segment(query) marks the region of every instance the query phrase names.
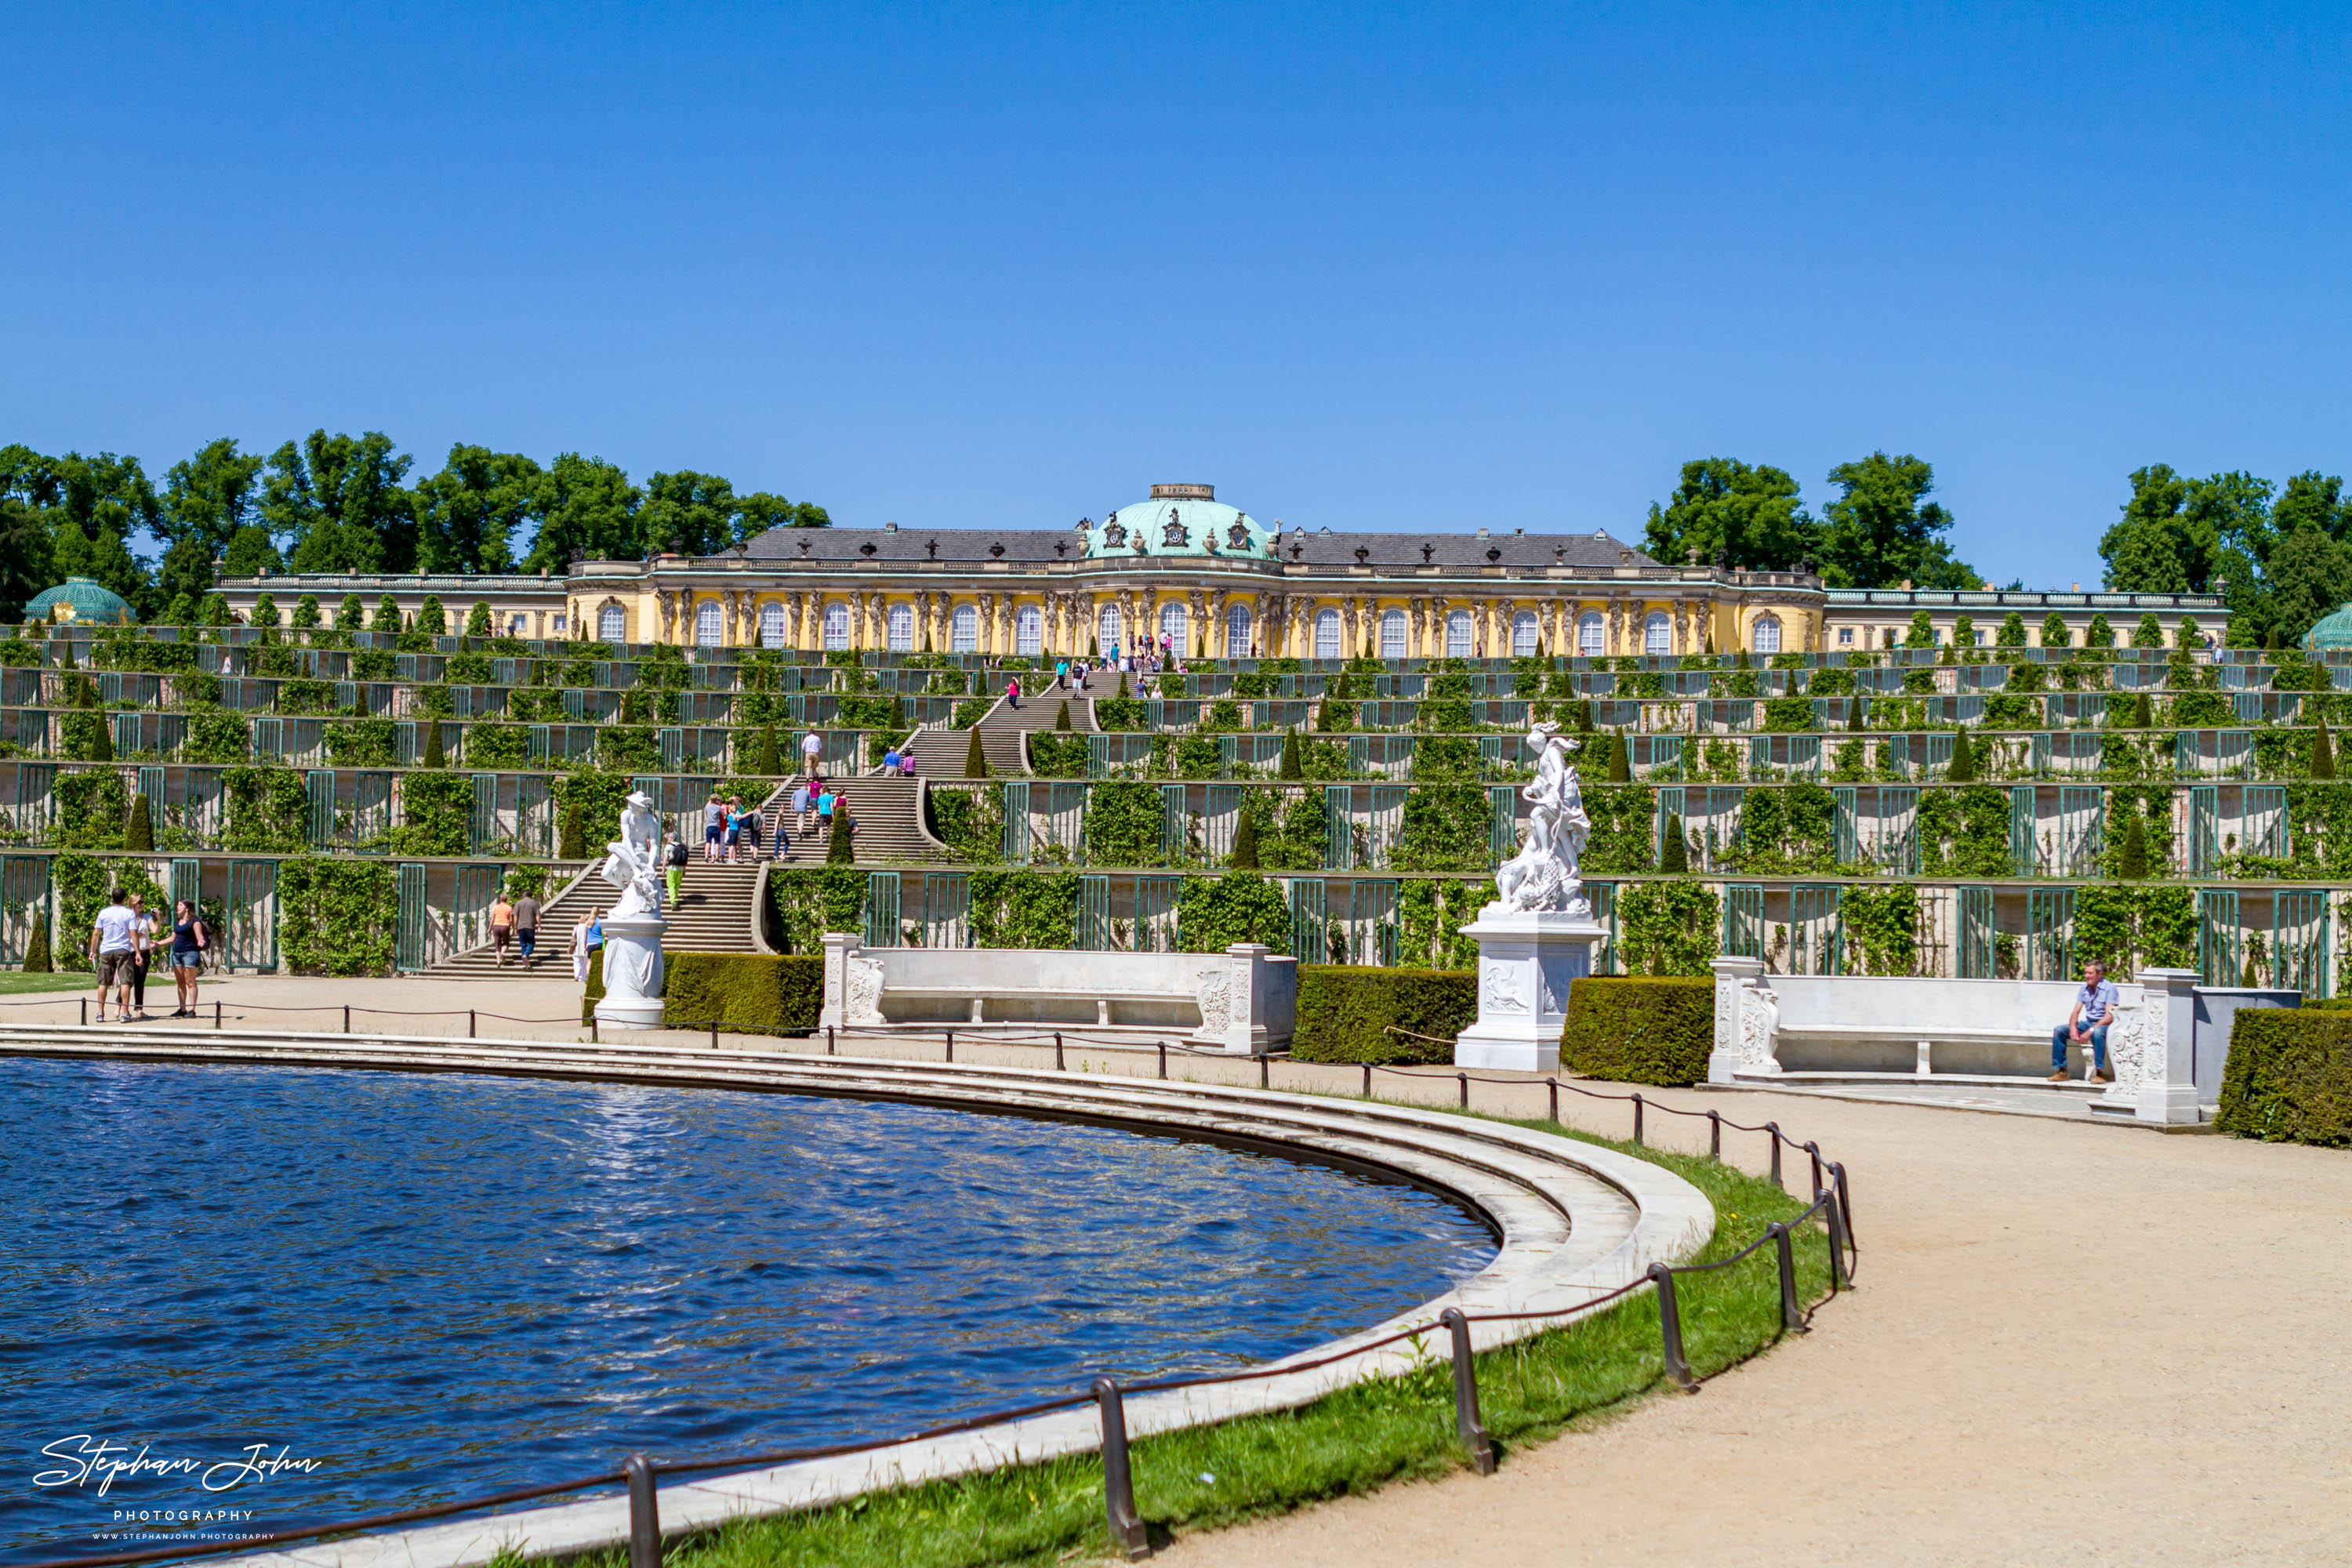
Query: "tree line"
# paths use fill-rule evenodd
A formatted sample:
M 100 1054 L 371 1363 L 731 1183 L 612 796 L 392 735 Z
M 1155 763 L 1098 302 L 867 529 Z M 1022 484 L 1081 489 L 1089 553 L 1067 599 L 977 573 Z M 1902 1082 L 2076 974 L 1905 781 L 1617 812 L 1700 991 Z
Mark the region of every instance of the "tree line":
M 2222 593 L 2228 613 L 2226 642 L 2242 647 L 2297 643 L 2318 618 L 2352 599 L 2352 504 L 2339 478 L 2307 469 L 2279 485 L 2241 470 L 2192 479 L 2159 463 L 2133 471 L 2119 519 L 2100 538 L 2104 589 L 2119 592 Z M 1644 548 L 1661 561 L 1677 564 L 1690 556 L 1748 570 L 1815 569 L 1832 587 L 1976 588 L 1988 585 L 1949 550 L 1951 514 L 1927 496 L 1933 488 L 1932 466 L 1915 457 L 1876 453 L 1832 469 L 1827 478 L 1839 491 L 1816 518 L 1804 510 L 1798 483 L 1785 469 L 1715 457 L 1684 464 L 1673 497 L 1650 508 Z
M 656 472 L 641 486 L 605 459 L 564 452 L 544 466 L 528 456 L 456 443 L 437 472 L 409 479 L 416 462 L 381 432 L 331 436 L 320 428 L 265 456 L 226 437 L 210 442 L 152 481 L 137 458 L 105 452 L 47 457 L 18 444 L 0 447 L 0 622 L 20 619 L 28 597 L 72 574 L 89 577 L 125 597 L 144 620 L 168 616 L 176 601 L 199 602 L 211 588 L 215 557 L 232 575 L 261 571 L 472 574 L 565 569 L 572 558 L 640 559 L 668 547 L 707 555 L 774 527 L 829 527 L 825 509 L 761 490 L 739 495 L 726 477 L 692 471 Z

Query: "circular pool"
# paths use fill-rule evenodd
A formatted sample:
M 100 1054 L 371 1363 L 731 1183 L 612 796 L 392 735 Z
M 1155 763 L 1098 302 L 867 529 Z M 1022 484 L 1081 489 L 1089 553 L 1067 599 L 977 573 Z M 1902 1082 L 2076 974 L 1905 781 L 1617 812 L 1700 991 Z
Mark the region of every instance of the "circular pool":
M 718 1090 L 286 1068 L 0 1059 L 0 1163 L 14 1210 L 9 1266 L 0 1276 L 0 1436 L 21 1467 L 0 1493 L 0 1561 L 139 1547 L 147 1540 L 91 1541 L 107 1531 L 268 1531 L 599 1469 L 635 1448 L 669 1457 L 885 1437 L 1081 1387 L 1091 1377 L 1196 1372 L 1265 1360 L 1331 1339 L 1425 1300 L 1482 1268 L 1496 1252 L 1486 1225 L 1448 1199 L 1381 1177 L 1174 1137 L 912 1105 Z M 251 1511 L 249 1521 L 136 1517 Z

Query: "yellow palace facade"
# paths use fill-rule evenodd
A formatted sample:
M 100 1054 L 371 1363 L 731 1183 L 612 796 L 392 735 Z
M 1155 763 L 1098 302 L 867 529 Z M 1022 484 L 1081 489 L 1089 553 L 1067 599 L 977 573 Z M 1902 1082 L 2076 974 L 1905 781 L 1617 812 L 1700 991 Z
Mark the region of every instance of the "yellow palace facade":
M 476 602 L 489 602 L 496 631 L 520 637 L 699 647 L 1066 658 L 1134 650 L 1146 637 L 1191 658 L 1675 656 L 1739 649 L 1759 654 L 1855 650 L 1887 646 L 1926 611 L 1941 642 L 1962 633 L 1989 645 L 2006 614 L 2021 613 L 2037 645 L 2054 613 L 2078 646 L 2092 617 L 2104 614 L 2122 638 L 2147 614 L 2156 614 L 2170 644 L 2186 616 L 2210 635 L 2221 630 L 2221 602 L 2212 595 L 1826 589 L 1814 574 L 1743 572 L 1696 562 L 1662 563 L 1606 532 L 1287 531 L 1217 500 L 1208 484 L 1155 484 L 1145 500 L 1063 529 L 777 529 L 715 556 L 657 555 L 647 561 L 576 561 L 565 576 L 289 576 L 226 580 L 220 586 L 241 616 L 267 591 L 284 611 L 303 592 L 328 605 L 358 592 L 372 609 L 387 594 L 411 612 L 431 594 L 457 618 Z

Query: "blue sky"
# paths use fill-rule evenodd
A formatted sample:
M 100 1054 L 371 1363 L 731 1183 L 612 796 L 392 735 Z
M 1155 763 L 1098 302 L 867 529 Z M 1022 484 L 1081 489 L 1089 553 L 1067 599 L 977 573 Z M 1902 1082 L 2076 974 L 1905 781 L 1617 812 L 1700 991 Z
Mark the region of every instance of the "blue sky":
M 1933 461 L 1961 555 L 1998 581 L 2088 583 L 2133 467 L 2347 470 L 2352 7 L 1184 6 L 16 6 L 9 8 L 0 291 L 8 303 L 0 442 L 138 453 L 155 472 L 216 435 L 266 447 L 314 427 L 385 430 L 432 469 L 452 441 L 709 472 L 827 506 L 842 522 L 1051 526 L 1139 499 L 1152 480 L 1205 480 L 1253 514 L 1315 527 L 1594 529 L 1633 536 L 1685 458 L 1722 454 L 1790 468 L 1818 509 L 1831 465 L 1880 447 Z

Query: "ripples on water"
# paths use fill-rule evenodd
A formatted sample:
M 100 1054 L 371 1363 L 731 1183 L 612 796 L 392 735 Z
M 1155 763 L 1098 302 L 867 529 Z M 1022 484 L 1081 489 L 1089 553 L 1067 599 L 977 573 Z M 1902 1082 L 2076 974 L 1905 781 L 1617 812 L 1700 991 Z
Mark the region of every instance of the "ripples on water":
M 634 1448 L 668 1457 L 883 1437 L 1081 1387 L 1088 1378 L 1215 1370 L 1293 1352 L 1403 1310 L 1484 1267 L 1495 1248 L 1483 1226 L 1451 1203 L 1403 1184 L 1170 1137 L 914 1106 L 724 1091 L 285 1068 L 0 1060 L 0 1171 L 9 1205 L 0 1324 L 0 1561 L 135 1547 L 91 1542 L 117 1508 L 253 1507 L 260 1531 L 604 1468 Z M 255 1443 L 325 1463 L 214 1495 L 182 1477 L 40 1489 L 43 1447 L 86 1433 L 165 1458 L 231 1459 Z

